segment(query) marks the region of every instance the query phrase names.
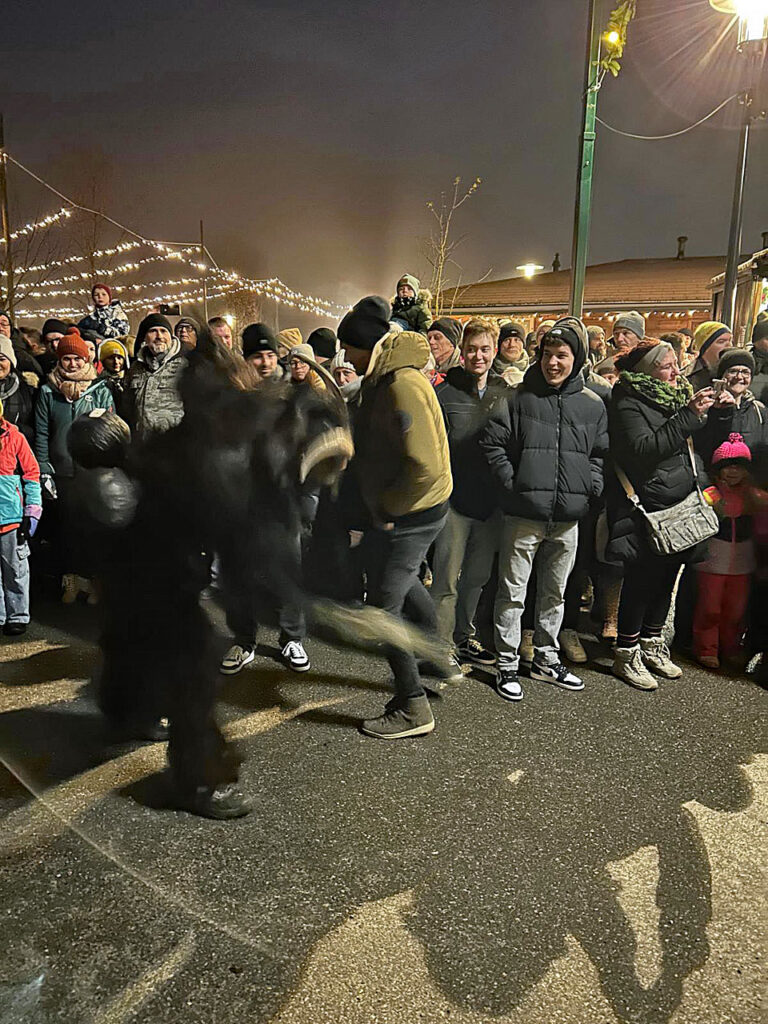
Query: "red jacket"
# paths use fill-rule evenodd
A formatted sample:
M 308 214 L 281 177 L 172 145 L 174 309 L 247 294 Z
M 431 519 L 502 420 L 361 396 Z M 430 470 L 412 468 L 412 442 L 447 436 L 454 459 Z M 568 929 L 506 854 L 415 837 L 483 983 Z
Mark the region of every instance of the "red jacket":
M 39 465 L 26 439 L 16 426 L 0 418 L 0 529 L 7 526 L 20 523 L 25 514 L 39 519 L 42 513 Z

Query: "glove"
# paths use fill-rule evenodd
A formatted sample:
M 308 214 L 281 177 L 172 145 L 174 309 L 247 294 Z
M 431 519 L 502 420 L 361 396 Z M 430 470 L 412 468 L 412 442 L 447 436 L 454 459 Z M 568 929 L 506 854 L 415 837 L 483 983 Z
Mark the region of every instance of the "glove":
M 56 500 L 58 496 L 55 481 L 52 475 L 48 474 L 41 474 L 41 487 L 44 500 Z
M 17 530 L 17 542 L 20 544 L 26 543 L 35 534 L 39 521 L 38 519 L 28 515 L 24 515 L 21 523 Z

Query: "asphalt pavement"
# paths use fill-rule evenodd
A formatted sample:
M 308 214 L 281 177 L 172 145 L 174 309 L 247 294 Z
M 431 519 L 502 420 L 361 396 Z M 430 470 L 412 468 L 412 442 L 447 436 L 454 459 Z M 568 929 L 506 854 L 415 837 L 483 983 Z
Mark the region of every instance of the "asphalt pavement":
M 242 781 L 255 806 L 249 818 L 221 824 L 163 808 L 164 744 L 110 747 L 87 685 L 96 654 L 94 609 L 43 604 L 25 638 L 0 643 L 0 900 L 4 956 L 0 968 L 0 1024 L 59 1022 L 356 1024 L 425 1022 L 561 1024 L 757 1024 L 765 1019 L 765 942 L 766 694 L 751 681 L 712 674 L 686 664 L 684 676 L 652 693 L 637 692 L 610 677 L 606 654 L 595 645 L 581 694 L 528 681 L 523 702 L 505 705 L 479 673 L 433 705 L 438 728 L 427 738 L 387 743 L 362 737 L 356 725 L 388 699 L 388 668 L 382 659 L 309 641 L 312 672 L 296 676 L 277 663 L 274 633 L 266 632 L 255 663 L 221 684 L 220 719 L 245 753 Z

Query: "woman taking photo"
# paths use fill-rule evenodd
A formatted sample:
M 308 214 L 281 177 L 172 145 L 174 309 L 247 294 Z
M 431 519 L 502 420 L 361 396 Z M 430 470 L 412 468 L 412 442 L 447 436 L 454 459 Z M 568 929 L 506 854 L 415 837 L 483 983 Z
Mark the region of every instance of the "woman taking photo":
M 615 361 L 620 377 L 613 390 L 609 410 L 610 451 L 615 467 L 625 474 L 646 513 L 671 508 L 696 490 L 695 460 L 689 438 L 703 427 L 705 414 L 714 402 L 714 392 L 709 386 L 693 395 L 689 381 L 681 375 L 672 345 L 649 339 Z M 656 555 L 649 544 L 646 521 L 629 499 L 618 479 L 607 479 L 610 538 L 607 551 L 610 560 L 624 563 L 624 580 L 618 614 L 618 638 L 612 674 L 639 689 L 652 690 L 659 686 L 656 677 L 678 678 L 682 671 L 672 661 L 662 635 L 679 569 L 683 563 L 698 556 L 700 544 L 678 554 Z

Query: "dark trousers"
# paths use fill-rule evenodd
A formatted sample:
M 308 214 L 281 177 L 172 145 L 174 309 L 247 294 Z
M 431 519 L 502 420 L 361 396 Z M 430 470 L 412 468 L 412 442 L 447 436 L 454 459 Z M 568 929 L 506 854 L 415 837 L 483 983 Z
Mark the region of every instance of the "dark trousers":
M 368 582 L 368 600 L 371 605 L 378 607 L 399 618 L 403 616 L 429 633 L 437 634 L 437 621 L 434 604 L 419 578 L 419 570 L 429 548 L 443 529 L 448 515 L 444 514 L 435 521 L 420 525 L 395 525 L 392 530 L 374 529 L 366 531 L 363 542 L 364 550 L 363 556 Z M 405 699 L 423 696 L 417 663 L 411 652 L 388 647 L 387 658 L 393 673 L 395 689 L 399 698 Z
M 248 558 L 238 558 L 236 552 L 233 557 L 222 558 L 223 587 L 227 626 L 233 634 L 235 643 L 251 649 L 255 646 L 260 617 L 259 610 L 263 610 L 271 603 L 269 595 L 274 593 L 273 588 L 261 586 L 253 571 Z M 281 646 L 291 640 L 303 640 L 306 635 L 306 624 L 297 584 L 301 577 L 301 537 L 297 534 L 288 540 L 289 548 L 282 552 L 281 567 L 284 571 L 281 581 L 270 581 L 288 583 L 291 579 L 297 585 L 289 588 L 294 596 L 290 599 L 277 597 Z
M 668 616 L 675 582 L 682 563 L 682 555 L 657 556 L 649 553 L 626 567 L 619 608 L 618 621 L 619 645 L 623 646 L 639 636 L 649 638 L 661 635 Z

